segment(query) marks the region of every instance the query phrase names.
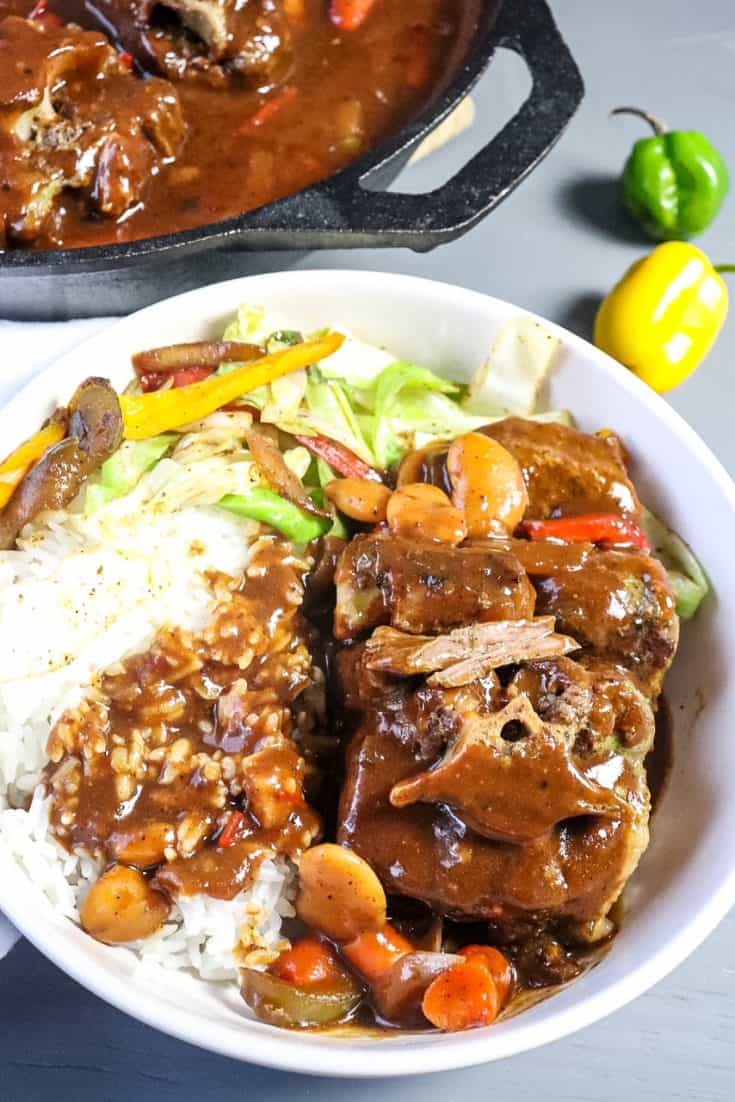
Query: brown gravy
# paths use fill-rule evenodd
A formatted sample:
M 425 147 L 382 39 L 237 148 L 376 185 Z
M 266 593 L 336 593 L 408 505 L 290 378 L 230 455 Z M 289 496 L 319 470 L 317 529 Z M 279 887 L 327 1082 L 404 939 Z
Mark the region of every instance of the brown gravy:
M 298 19 L 290 19 L 290 40 L 287 75 L 273 86 L 259 89 L 242 75 L 234 74 L 216 86 L 199 79 L 174 80 L 186 127 L 185 140 L 175 155 L 156 166 L 142 197 L 117 218 L 103 215 L 84 191 L 66 190 L 58 200 L 58 216 L 32 241 L 12 242 L 36 248 L 71 248 L 121 242 L 200 226 L 242 213 L 292 193 L 340 170 L 414 115 L 442 78 L 457 40 L 462 14 L 454 0 L 412 0 L 408 3 L 378 2 L 363 26 L 353 31 L 341 31 L 329 20 L 327 0 L 304 0 Z M 86 0 L 48 0 L 51 11 L 95 29 L 100 25 Z M 0 0 L 0 19 L 7 14 L 29 15 L 35 0 Z M 288 20 L 289 2 L 277 0 L 274 9 Z
M 105 863 L 117 860 L 146 870 L 166 862 L 159 879 L 172 894 L 207 894 L 228 900 L 245 887 L 261 860 L 277 853 L 296 855 L 318 835 L 321 823 L 305 799 L 306 765 L 293 739 L 293 703 L 313 681 L 312 665 L 299 606 L 301 583 L 291 555 L 282 541 L 266 540 L 238 590 L 230 580 L 215 577 L 211 582 L 220 601 L 210 628 L 197 637 L 179 630 L 161 631 L 148 651 L 131 657 L 103 678 L 96 693 L 58 721 L 50 736 L 46 779 L 53 794 L 52 821 L 56 836 L 70 848 L 82 848 Z M 236 832 L 226 846 L 223 833 L 233 813 L 238 816 Z
M 666 699 L 663 695 L 659 700 L 656 715 L 656 732 L 653 746 L 645 761 L 646 774 L 650 793 L 652 814 L 656 811 L 666 791 L 673 766 L 674 744 L 671 709 Z

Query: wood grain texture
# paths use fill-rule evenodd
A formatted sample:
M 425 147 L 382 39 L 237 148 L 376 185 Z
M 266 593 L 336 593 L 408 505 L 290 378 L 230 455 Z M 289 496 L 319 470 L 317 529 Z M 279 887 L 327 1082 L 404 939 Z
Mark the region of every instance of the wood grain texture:
M 420 1097 L 423 1102 L 695 1102 L 732 1102 L 735 1091 L 735 918 L 734 914 L 677 972 L 632 1005 L 572 1038 L 502 1063 L 467 1071 L 376 1085 L 311 1079 L 265 1071 L 204 1053 L 158 1034 L 103 1004 L 58 971 L 27 944 L 20 944 L 0 967 L 0 1102 L 344 1102 L 399 1102 Z M 588 93 L 583 108 L 553 154 L 494 215 L 463 240 L 425 257 L 404 253 L 327 253 L 310 256 L 298 266 L 384 268 L 459 283 L 523 304 L 587 336 L 599 297 L 645 249 L 618 210 L 616 179 L 631 143 L 639 134 L 632 120 L 609 120 L 607 112 L 619 102 L 635 102 L 666 117 L 674 125 L 703 128 L 735 167 L 735 133 L 733 129 L 735 17 L 731 0 L 711 0 L 694 6 L 687 0 L 552 0 L 552 6 L 586 78 Z M 707 366 L 672 396 L 672 402 L 735 473 L 735 435 L 732 431 L 735 359 L 735 322 L 730 321 Z M 400 186 L 420 190 L 451 174 L 526 94 L 528 81 L 517 58 L 503 54 L 476 92 L 477 121 L 471 130 L 407 173 Z M 699 242 L 720 261 L 735 258 L 735 200 L 731 197 L 718 221 Z

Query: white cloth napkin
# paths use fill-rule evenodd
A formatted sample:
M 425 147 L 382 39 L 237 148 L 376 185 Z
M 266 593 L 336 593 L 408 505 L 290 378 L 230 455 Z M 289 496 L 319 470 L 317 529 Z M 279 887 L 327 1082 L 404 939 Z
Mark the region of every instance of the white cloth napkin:
M 59 323 L 28 323 L 0 320 L 0 404 L 5 402 L 34 375 L 75 345 L 115 320 L 108 318 L 96 318 Z M 2 442 L 0 442 L 0 454 L 2 454 Z
M 112 323 L 114 319 L 97 318 L 60 323 L 19 323 L 0 320 L 0 404 L 4 404 L 15 393 L 33 376 L 72 347 L 102 328 Z M 0 960 L 8 953 L 21 936 L 0 912 Z M 0 439 L 0 458 L 5 451 Z

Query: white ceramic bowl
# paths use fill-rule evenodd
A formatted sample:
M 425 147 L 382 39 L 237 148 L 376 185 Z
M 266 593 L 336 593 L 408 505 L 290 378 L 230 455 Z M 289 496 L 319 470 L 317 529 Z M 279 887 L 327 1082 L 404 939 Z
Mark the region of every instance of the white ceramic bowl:
M 615 427 L 630 449 L 640 496 L 691 544 L 706 566 L 714 590 L 694 622 L 684 626 L 679 655 L 666 685 L 674 719 L 674 772 L 654 821 L 652 842 L 626 894 L 627 919 L 610 952 L 600 964 L 562 992 L 518 1016 L 493 1027 L 454 1035 L 412 1035 L 360 1040 L 286 1032 L 249 1019 L 238 993 L 178 974 L 149 986 L 134 975 L 133 955 L 96 943 L 69 922 L 52 916 L 27 878 L 0 852 L 0 907 L 43 953 L 89 989 L 140 1020 L 202 1047 L 244 1060 L 293 1071 L 367 1077 L 421 1073 L 482 1063 L 539 1046 L 594 1022 L 640 994 L 680 963 L 711 931 L 735 901 L 735 741 L 730 727 L 735 710 L 735 578 L 731 566 L 735 539 L 735 492 L 730 478 L 691 429 L 664 402 L 613 361 L 577 337 L 559 329 L 564 351 L 550 387 L 550 405 L 571 408 L 583 428 Z M 36 429 L 41 419 L 87 375 L 102 374 L 121 386 L 129 379 L 129 356 L 135 350 L 172 342 L 219 336 L 232 311 L 243 301 L 261 302 L 284 312 L 294 325 L 309 328 L 340 321 L 356 334 L 450 376 L 467 377 L 486 355 L 497 327 L 519 308 L 473 292 L 413 278 L 366 272 L 305 271 L 246 278 L 194 291 L 143 310 L 85 343 L 35 380 L 0 412 L 0 438 L 3 452 Z

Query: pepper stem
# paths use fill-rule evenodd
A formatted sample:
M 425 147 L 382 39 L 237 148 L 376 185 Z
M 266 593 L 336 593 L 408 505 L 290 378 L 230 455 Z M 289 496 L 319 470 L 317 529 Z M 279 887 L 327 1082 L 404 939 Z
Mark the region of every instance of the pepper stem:
M 721 264 L 713 266 L 715 271 L 719 273 L 730 273 L 735 272 L 735 264 Z
M 621 106 L 611 111 L 611 115 L 632 115 L 642 119 L 650 125 L 653 131 L 656 136 L 661 136 L 667 132 L 668 128 L 664 122 L 657 117 L 636 107 L 630 106 Z

